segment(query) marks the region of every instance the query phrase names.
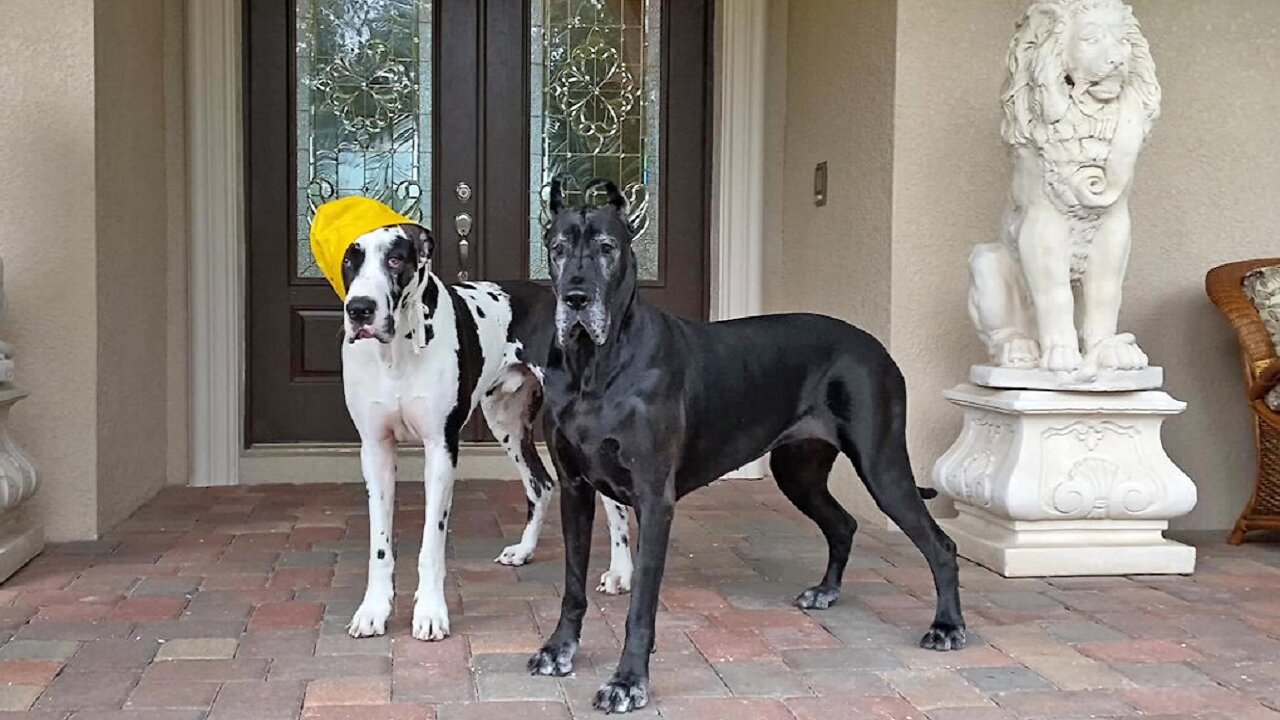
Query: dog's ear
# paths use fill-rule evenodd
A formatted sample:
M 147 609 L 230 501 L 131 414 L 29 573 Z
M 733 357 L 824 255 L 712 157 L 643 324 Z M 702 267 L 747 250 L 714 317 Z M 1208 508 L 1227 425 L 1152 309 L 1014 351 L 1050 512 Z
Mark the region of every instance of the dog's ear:
M 588 190 L 597 189 L 605 194 L 606 203 L 618 211 L 621 216 L 626 217 L 627 201 L 614 181 L 606 178 L 597 178 L 589 182 L 587 186 Z
M 419 265 L 430 264 L 434 254 L 434 239 L 430 230 L 424 226 L 416 224 L 405 223 L 400 225 L 401 230 L 413 243 Z
M 563 198 L 563 191 L 561 178 L 558 175 L 552 178 L 549 195 L 549 210 L 552 215 L 558 214 L 563 208 L 564 203 Z

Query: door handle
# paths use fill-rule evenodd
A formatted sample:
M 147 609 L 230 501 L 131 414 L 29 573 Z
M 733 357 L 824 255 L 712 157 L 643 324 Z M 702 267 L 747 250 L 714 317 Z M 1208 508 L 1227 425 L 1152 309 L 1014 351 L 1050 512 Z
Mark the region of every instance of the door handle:
M 465 282 L 468 277 L 467 265 L 469 257 L 469 238 L 473 224 L 473 218 L 469 213 L 461 212 L 456 215 L 454 219 L 455 228 L 458 238 L 458 248 L 461 268 L 458 273 L 458 280 Z

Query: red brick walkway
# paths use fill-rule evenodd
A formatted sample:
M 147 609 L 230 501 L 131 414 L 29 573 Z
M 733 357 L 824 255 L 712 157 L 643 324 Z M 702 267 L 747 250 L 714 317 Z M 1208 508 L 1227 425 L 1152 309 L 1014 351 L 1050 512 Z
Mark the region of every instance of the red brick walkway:
M 55 546 L 0 588 L 0 717 L 92 719 L 467 719 L 524 720 L 594 716 L 589 700 L 617 657 L 628 600 L 594 595 L 575 676 L 558 680 L 528 677 L 523 662 L 556 620 L 562 553 L 554 521 L 532 565 L 510 570 L 489 560 L 519 533 L 526 511 L 517 483 L 461 482 L 452 515 L 449 589 L 454 635 L 442 643 L 422 643 L 407 637 L 423 494 L 412 484 L 400 485 L 398 599 L 389 637 L 352 641 L 343 630 L 362 593 L 367 526 L 362 486 L 323 486 L 166 490 L 102 542 Z M 1276 718 L 1280 690 L 1280 546 L 1225 547 L 1218 536 L 1205 537 L 1195 578 L 1005 580 L 965 562 L 961 572 L 972 646 L 961 653 L 935 654 L 913 647 L 932 615 L 932 586 L 922 559 L 898 534 L 860 532 L 839 606 L 807 614 L 788 606 L 789 599 L 819 577 L 826 551 L 815 529 L 790 508 L 770 483 L 736 482 L 697 493 L 680 503 L 653 665 L 654 703 L 638 717 L 821 720 L 849 718 L 987 719 L 1117 717 Z M 607 559 L 603 535 L 597 539 L 596 566 Z

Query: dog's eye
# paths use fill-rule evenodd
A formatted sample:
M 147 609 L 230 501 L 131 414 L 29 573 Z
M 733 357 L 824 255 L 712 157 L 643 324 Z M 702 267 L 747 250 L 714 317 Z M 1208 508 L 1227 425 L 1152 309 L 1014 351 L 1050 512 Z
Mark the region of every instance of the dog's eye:
M 564 243 L 556 243 L 550 246 L 549 251 L 552 257 L 556 259 L 559 259 L 563 257 L 565 253 Z
M 400 258 L 393 257 L 389 257 L 386 262 L 388 267 L 394 270 L 398 269 L 402 266 L 403 262 Z
M 600 243 L 600 249 L 602 253 L 608 254 L 612 254 L 616 249 L 616 245 L 612 242 L 607 240 Z

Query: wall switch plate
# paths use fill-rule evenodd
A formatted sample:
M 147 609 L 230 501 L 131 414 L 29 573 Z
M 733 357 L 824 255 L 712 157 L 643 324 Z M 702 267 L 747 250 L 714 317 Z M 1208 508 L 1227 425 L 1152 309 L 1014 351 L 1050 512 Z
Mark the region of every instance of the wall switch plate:
M 813 189 L 815 206 L 824 206 L 827 201 L 827 164 L 825 161 L 815 165 L 814 176 L 814 185 Z

